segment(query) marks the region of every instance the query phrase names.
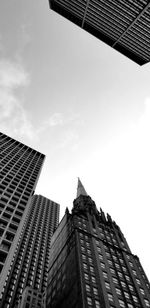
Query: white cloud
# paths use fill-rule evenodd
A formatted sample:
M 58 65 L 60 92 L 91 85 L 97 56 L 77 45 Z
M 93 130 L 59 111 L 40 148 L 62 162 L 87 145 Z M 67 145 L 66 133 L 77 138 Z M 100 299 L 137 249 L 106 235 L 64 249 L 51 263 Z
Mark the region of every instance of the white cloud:
M 29 76 L 22 66 L 17 63 L 9 61 L 5 59 L 1 59 L 0 62 L 0 130 L 5 133 L 13 136 L 14 137 L 25 137 L 31 139 L 35 137 L 34 130 L 30 121 L 30 119 L 24 107 L 22 102 L 19 98 L 17 91 L 19 88 L 27 86 L 29 83 Z
M 79 141 L 79 137 L 76 131 L 70 130 L 67 131 L 66 130 L 62 136 L 60 143 L 58 147 L 61 148 L 63 148 L 67 147 L 69 151 L 70 150 L 75 151 L 78 147 Z
M 60 126 L 64 124 L 64 118 L 62 113 L 55 113 L 51 116 L 50 117 L 47 121 L 47 125 L 51 127 L 56 126 Z
M 4 88 L 8 90 L 13 90 L 18 87 L 27 85 L 29 82 L 29 76 L 23 68 L 22 66 L 17 63 L 14 63 L 4 59 L 3 59 L 1 60 L 0 61 L 0 87 Z

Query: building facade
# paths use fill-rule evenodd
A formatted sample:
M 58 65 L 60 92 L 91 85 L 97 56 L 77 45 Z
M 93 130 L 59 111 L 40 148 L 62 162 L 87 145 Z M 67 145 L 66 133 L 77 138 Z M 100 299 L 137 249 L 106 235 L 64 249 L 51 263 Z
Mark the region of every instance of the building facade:
M 0 307 L 8 308 L 9 307 L 18 307 L 19 302 L 21 307 L 43 307 L 42 294 L 45 290 L 47 285 L 47 281 L 49 260 L 50 244 L 52 235 L 58 224 L 59 210 L 59 205 L 48 199 L 40 195 L 34 195 L 30 204 L 28 212 L 23 226 L 21 231 L 16 250 L 7 275 L 4 287 L 3 295 L 0 301 Z
M 150 2 L 145 0 L 131 1 L 133 0 L 124 0 L 120 1 L 114 0 L 106 0 L 108 1 L 100 0 L 49 0 L 50 8 L 90 33 L 116 50 L 120 52 L 140 65 L 150 62 L 150 33 L 149 29 L 150 21 Z
M 34 289 L 32 288 L 27 286 L 24 290 L 22 295 L 18 303 L 18 308 L 45 308 L 45 299 L 43 295 L 44 294 L 40 292 L 36 289 Z
M 8 136 L 4 134 L 0 133 L 0 296 L 1 298 L 4 289 L 4 285 L 5 281 L 17 244 L 24 221 L 29 208 L 31 198 L 34 193 L 35 189 L 39 176 L 45 156 L 37 151 Z
M 46 299 L 46 308 L 89 308 L 87 307 L 96 308 L 143 308 L 150 307 L 150 285 L 148 280 L 140 263 L 139 258 L 132 253 L 124 236 L 117 224 L 111 219 L 110 215 L 105 216 L 102 210 L 98 211 L 94 202 L 87 194 L 79 179 L 77 197 L 74 201 L 73 209 L 71 215 L 67 209 L 64 216 L 52 238 L 50 258 L 50 264 L 48 276 L 48 283 Z

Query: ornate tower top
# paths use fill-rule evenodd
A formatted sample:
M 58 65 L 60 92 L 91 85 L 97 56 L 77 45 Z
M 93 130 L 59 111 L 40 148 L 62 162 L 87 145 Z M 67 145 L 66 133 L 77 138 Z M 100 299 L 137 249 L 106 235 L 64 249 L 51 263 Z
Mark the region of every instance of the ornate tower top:
M 76 198 L 73 203 L 73 208 L 72 213 L 79 213 L 79 212 L 83 214 L 89 213 L 93 215 L 93 214 L 97 214 L 97 211 L 95 203 L 87 193 L 82 183 L 78 177 L 77 195 Z
M 89 196 L 88 195 L 81 181 L 80 180 L 79 176 L 78 179 L 78 183 L 77 190 L 77 194 L 76 198 L 77 198 L 81 195 L 85 196 Z

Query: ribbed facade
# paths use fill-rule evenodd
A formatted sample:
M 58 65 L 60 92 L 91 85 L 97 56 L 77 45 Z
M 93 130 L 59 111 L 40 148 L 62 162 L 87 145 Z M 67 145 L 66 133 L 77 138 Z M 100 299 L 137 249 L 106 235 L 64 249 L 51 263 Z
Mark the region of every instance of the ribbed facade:
M 48 277 L 48 283 L 46 301 L 46 308 L 101 308 L 143 308 L 150 307 L 150 285 L 137 256 L 132 253 L 118 225 L 113 221 L 109 215 L 106 217 L 103 211 L 98 211 L 95 204 L 89 196 L 81 195 L 74 201 L 74 206 L 71 214 L 67 211 L 64 217 L 60 223 L 52 239 L 50 265 Z
M 14 139 L 4 134 L 0 133 L 0 296 L 3 289 L 3 285 L 13 256 L 25 217 L 29 207 L 31 196 L 33 195 L 40 172 L 44 159 L 44 155 Z
M 14 256 L 12 261 L 10 267 L 5 283 L 3 296 L 0 302 L 0 307 L 11 307 L 13 308 L 18 306 L 19 301 L 25 288 L 29 287 L 33 289 L 33 293 L 37 292 L 41 294 L 44 292 L 47 285 L 47 280 L 49 260 L 49 256 L 51 239 L 52 235 L 58 224 L 59 210 L 59 205 L 48 199 L 40 195 L 34 195 L 32 199 L 24 224 L 22 228 L 20 236 Z M 32 298 L 29 293 L 28 295 L 24 300 L 26 299 L 26 301 L 22 307 L 35 307 L 30 305 Z M 36 307 L 42 307 L 42 303 L 41 306 Z
M 49 0 L 50 6 L 53 10 L 60 14 L 95 36 L 137 63 L 142 65 L 150 61 L 150 2 L 145 0 L 106 0 Z

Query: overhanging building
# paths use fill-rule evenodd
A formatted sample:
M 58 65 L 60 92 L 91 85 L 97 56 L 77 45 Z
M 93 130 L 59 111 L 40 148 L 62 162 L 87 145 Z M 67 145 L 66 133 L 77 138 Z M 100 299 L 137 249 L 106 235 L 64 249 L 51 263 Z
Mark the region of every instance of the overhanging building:
M 77 197 L 74 201 L 73 211 L 71 215 L 67 209 L 66 213 L 53 236 L 51 242 L 50 263 L 46 301 L 46 308 L 141 308 L 145 308 L 150 307 L 150 285 L 148 280 L 141 265 L 138 257 L 132 253 L 125 238 L 118 225 L 113 221 L 109 215 L 106 216 L 102 210 L 98 211 L 94 202 L 87 193 L 79 180 Z
M 58 13 L 98 38 L 140 65 L 150 62 L 150 1 L 144 0 L 106 0 L 49 0 L 51 9 Z

